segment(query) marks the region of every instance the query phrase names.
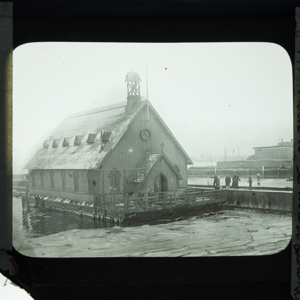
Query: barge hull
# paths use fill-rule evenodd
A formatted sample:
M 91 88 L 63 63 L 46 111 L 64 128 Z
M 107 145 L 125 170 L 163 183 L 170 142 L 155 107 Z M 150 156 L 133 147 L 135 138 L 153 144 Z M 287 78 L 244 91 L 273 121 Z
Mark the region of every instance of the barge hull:
M 221 210 L 222 204 L 226 199 L 225 194 L 219 191 L 213 191 L 193 190 L 191 191 L 186 191 L 182 194 L 172 193 L 157 194 L 150 196 L 146 194 L 142 197 L 138 198 L 130 197 L 132 198 L 122 201 L 120 199 L 105 197 L 106 202 L 98 203 L 95 207 L 94 203 L 64 199 L 59 197 L 44 197 L 33 195 L 23 197 L 23 210 L 27 210 L 30 206 L 43 212 L 52 211 L 60 211 L 65 214 L 66 213 L 76 214 L 80 216 L 87 216 L 103 220 L 107 219 L 126 224 L 126 223 L 141 222 L 150 220 L 164 219 L 171 219 L 180 217 L 184 218 L 193 215 L 210 212 L 215 212 Z
M 173 219 L 173 218 L 194 216 L 203 213 L 210 213 L 220 211 L 222 210 L 222 206 L 220 202 L 216 202 L 214 203 L 208 203 L 201 205 L 191 206 L 193 205 L 187 205 L 179 207 L 175 207 L 170 209 L 156 210 L 152 210 L 141 212 L 134 212 L 125 214 L 125 216 L 123 220 L 122 225 L 129 225 L 136 222 L 141 222 L 154 220 L 161 219 Z

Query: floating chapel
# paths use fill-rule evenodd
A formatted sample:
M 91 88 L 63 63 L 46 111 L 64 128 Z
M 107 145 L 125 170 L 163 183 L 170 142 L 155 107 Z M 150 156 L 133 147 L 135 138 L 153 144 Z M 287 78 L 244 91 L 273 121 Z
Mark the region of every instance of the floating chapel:
M 127 85 L 127 101 L 75 114 L 64 119 L 47 138 L 26 166 L 29 171 L 29 188 L 30 194 L 68 199 L 93 203 L 99 201 L 108 194 L 113 194 L 117 197 L 122 197 L 136 193 L 161 192 L 176 191 L 187 187 L 187 165 L 192 164 L 191 159 L 151 104 L 148 100 L 142 100 L 140 93 L 140 85 L 141 79 L 138 73 L 134 71 L 127 73 L 125 81 Z

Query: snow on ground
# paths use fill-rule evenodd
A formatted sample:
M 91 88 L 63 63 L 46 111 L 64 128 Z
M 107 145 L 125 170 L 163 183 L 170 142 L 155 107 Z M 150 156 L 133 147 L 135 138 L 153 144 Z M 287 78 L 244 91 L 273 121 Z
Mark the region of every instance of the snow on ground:
M 260 180 L 260 185 L 257 184 L 257 180 L 254 176 L 253 179 L 252 188 L 261 187 L 274 187 L 283 188 L 287 187 L 292 188 L 293 186 L 293 181 L 287 181 L 286 179 L 282 179 L 272 178 L 271 179 L 267 178 L 266 179 L 262 178 Z M 191 178 L 192 177 L 188 178 L 188 184 L 211 185 L 213 185 L 213 178 L 201 178 L 199 177 Z M 239 181 L 239 186 L 248 188 L 250 184 L 246 181 L 249 179 L 242 177 L 240 183 Z M 221 177 L 220 180 L 221 185 L 225 185 L 225 177 Z

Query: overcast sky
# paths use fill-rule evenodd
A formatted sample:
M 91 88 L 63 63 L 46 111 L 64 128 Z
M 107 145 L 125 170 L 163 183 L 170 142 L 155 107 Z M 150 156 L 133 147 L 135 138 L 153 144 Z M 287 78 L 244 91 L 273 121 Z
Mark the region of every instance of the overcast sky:
M 224 148 L 229 156 L 234 149 L 242 155 L 254 154 L 253 147 L 277 144 L 280 140 L 289 141 L 293 138 L 292 91 L 292 66 L 289 56 L 283 48 L 275 44 L 265 43 L 195 43 L 153 44 L 107 43 L 32 43 L 23 45 L 14 50 L 13 63 L 13 165 L 15 173 L 23 172 L 23 167 L 61 120 L 72 113 L 125 101 L 127 94 L 125 79 L 126 73 L 134 69 L 142 77 L 141 94 L 146 96 L 146 64 L 148 71 L 148 98 L 152 104 L 189 155 L 224 156 Z

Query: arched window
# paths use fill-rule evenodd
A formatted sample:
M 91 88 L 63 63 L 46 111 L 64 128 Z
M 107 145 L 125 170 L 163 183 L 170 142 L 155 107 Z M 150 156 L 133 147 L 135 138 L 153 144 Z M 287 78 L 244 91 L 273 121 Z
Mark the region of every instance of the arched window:
M 78 172 L 76 169 L 73 173 L 74 181 L 74 190 L 75 192 L 79 192 L 79 179 L 78 181 L 79 176 Z
M 166 192 L 168 189 L 168 180 L 166 176 L 162 173 L 161 173 L 155 178 L 154 183 L 154 191 L 157 192 Z
M 62 190 L 65 191 L 66 191 L 66 173 L 64 169 L 61 173 L 62 181 Z
M 54 189 L 55 188 L 54 179 L 54 171 L 51 171 L 50 173 L 50 177 L 51 189 Z

